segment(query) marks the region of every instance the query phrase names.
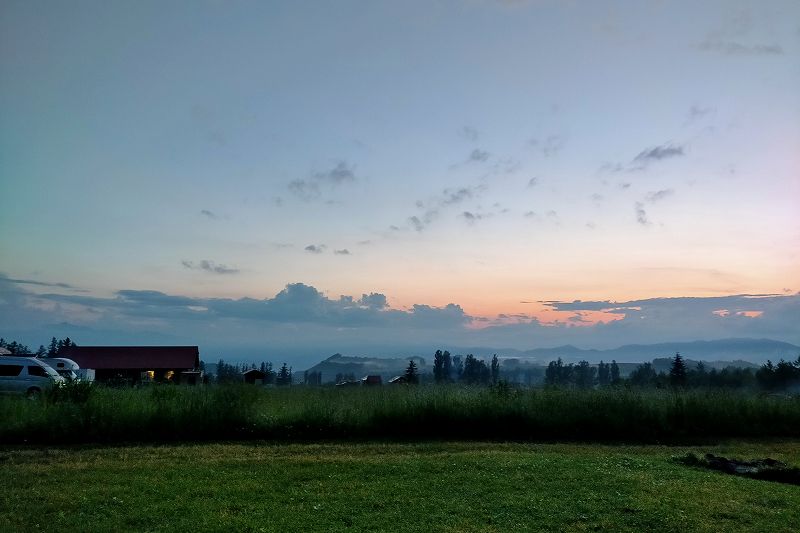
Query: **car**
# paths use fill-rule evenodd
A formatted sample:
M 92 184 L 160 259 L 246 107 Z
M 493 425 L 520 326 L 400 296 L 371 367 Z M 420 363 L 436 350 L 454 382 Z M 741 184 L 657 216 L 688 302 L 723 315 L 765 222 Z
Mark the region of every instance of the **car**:
M 49 389 L 58 383 L 62 383 L 66 380 L 52 368 L 38 359 L 31 357 L 1 356 L 0 361 L 0 394 L 23 394 L 30 398 L 36 398 L 44 391 Z

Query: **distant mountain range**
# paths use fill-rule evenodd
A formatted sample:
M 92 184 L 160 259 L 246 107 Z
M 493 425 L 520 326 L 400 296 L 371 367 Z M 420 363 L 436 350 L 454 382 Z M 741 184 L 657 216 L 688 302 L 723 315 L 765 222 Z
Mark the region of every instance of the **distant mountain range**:
M 656 361 L 656 370 L 662 370 L 661 366 L 669 364 L 663 360 L 673 357 L 677 351 L 692 365 L 702 360 L 709 369 L 731 366 L 756 368 L 768 360 L 775 362 L 781 359 L 794 360 L 800 355 L 800 346 L 768 339 L 753 339 L 743 338 L 706 341 L 679 342 L 639 345 L 626 345 L 606 350 L 582 349 L 569 345 L 551 348 L 541 348 L 524 351 L 512 349 L 496 349 L 484 347 L 468 348 L 448 348 L 452 355 L 464 355 L 471 353 L 480 358 L 487 359 L 496 353 L 503 364 L 545 366 L 548 362 L 560 358 L 569 364 L 584 360 L 594 363 L 615 360 L 619 362 L 624 376 L 640 363 Z M 432 355 L 426 359 L 418 356 L 388 358 L 376 357 L 354 357 L 335 354 L 309 368 L 309 372 L 321 372 L 325 381 L 332 380 L 336 374 L 353 374 L 357 379 L 369 374 L 376 374 L 387 378 L 404 373 L 410 359 L 414 359 L 421 372 L 431 372 Z
M 800 346 L 784 342 L 767 339 L 732 338 L 709 341 L 674 342 L 642 345 L 638 344 L 624 345 L 617 348 L 604 350 L 582 349 L 569 345 L 550 348 L 541 348 L 524 351 L 516 350 L 502 350 L 486 348 L 459 349 L 457 353 L 472 353 L 483 358 L 496 352 L 500 358 L 514 358 L 545 364 L 560 357 L 566 362 L 574 362 L 586 360 L 592 363 L 614 360 L 618 362 L 640 363 L 658 358 L 673 357 L 677 351 L 685 358 L 695 360 L 729 362 L 739 361 L 759 365 L 769 360 L 776 361 L 780 359 L 793 360 L 800 356 Z

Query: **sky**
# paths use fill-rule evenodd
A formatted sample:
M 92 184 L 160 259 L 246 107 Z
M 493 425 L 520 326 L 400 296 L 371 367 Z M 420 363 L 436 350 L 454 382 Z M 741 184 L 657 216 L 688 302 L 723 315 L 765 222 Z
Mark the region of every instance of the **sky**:
M 800 3 L 789 1 L 429 1 L 420 2 L 65 2 L 4 1 L 0 14 L 0 335 L 38 345 L 53 335 L 69 334 L 80 343 L 197 344 L 210 351 L 334 353 L 377 354 L 444 344 L 531 348 L 569 343 L 592 349 L 624 344 L 750 336 L 800 343 L 800 25 Z

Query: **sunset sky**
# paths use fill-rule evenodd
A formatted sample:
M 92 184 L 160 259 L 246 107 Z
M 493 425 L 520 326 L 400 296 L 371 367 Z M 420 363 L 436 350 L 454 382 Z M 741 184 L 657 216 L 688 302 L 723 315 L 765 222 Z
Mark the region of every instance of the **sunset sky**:
M 596 1 L 324 2 L 46 2 L 5 0 L 0 7 L 0 335 L 36 344 L 66 333 L 83 342 L 187 343 L 214 346 L 302 345 L 328 353 L 382 351 L 389 345 L 453 343 L 531 348 L 569 342 L 583 347 L 746 336 L 800 342 L 800 2 L 788 1 L 616 2 Z

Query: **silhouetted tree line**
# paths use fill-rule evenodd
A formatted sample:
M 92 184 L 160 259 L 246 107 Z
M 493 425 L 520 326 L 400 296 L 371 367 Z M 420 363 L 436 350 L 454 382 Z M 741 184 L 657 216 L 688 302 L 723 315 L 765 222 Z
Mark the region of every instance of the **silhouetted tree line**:
M 4 338 L 0 338 L 0 347 L 5 348 L 14 355 L 27 355 L 37 357 L 57 357 L 66 348 L 73 346 L 78 346 L 68 337 L 58 340 L 53 336 L 47 349 L 44 345 L 40 345 L 36 352 L 32 352 L 29 347 L 16 341 L 7 342 Z
M 630 374 L 626 382 L 633 386 L 664 388 L 668 387 L 691 388 L 753 388 L 757 387 L 767 390 L 784 390 L 792 388 L 800 388 L 800 356 L 794 362 L 787 362 L 782 359 L 775 365 L 770 360 L 755 371 L 749 368 L 727 367 L 721 370 L 713 369 L 707 371 L 705 363 L 700 362 L 692 369 L 688 368 L 679 353 L 675 355 L 669 373 L 655 371 L 651 363 L 644 363 Z
M 249 364 L 227 364 L 221 358 L 217 364 L 215 380 L 218 383 L 237 383 L 242 381 L 244 372 L 253 369 L 257 369 L 264 373 L 263 385 L 272 384 L 280 386 L 292 385 L 293 375 L 292 367 L 284 363 L 277 372 L 273 370 L 273 366 L 271 362 L 261 362 L 258 366 L 254 363 Z
M 769 360 L 756 372 L 755 376 L 761 386 L 768 390 L 780 390 L 792 388 L 800 389 L 800 355 L 794 362 L 787 362 L 782 359 L 775 365 Z
M 488 365 L 484 360 L 476 358 L 473 354 L 469 354 L 462 360 L 461 356 L 453 356 L 447 351 L 437 350 L 434 355 L 433 375 L 435 383 L 446 383 L 459 382 L 474 385 L 479 384 L 486 385 L 499 383 L 500 375 L 500 364 L 496 354 L 492 358 Z
M 619 368 L 616 362 L 606 363 L 602 359 L 597 367 L 584 360 L 574 364 L 566 364 L 559 358 L 549 363 L 545 371 L 545 384 L 552 386 L 573 386 L 579 388 L 591 388 L 596 385 L 603 386 L 616 385 L 621 382 Z

